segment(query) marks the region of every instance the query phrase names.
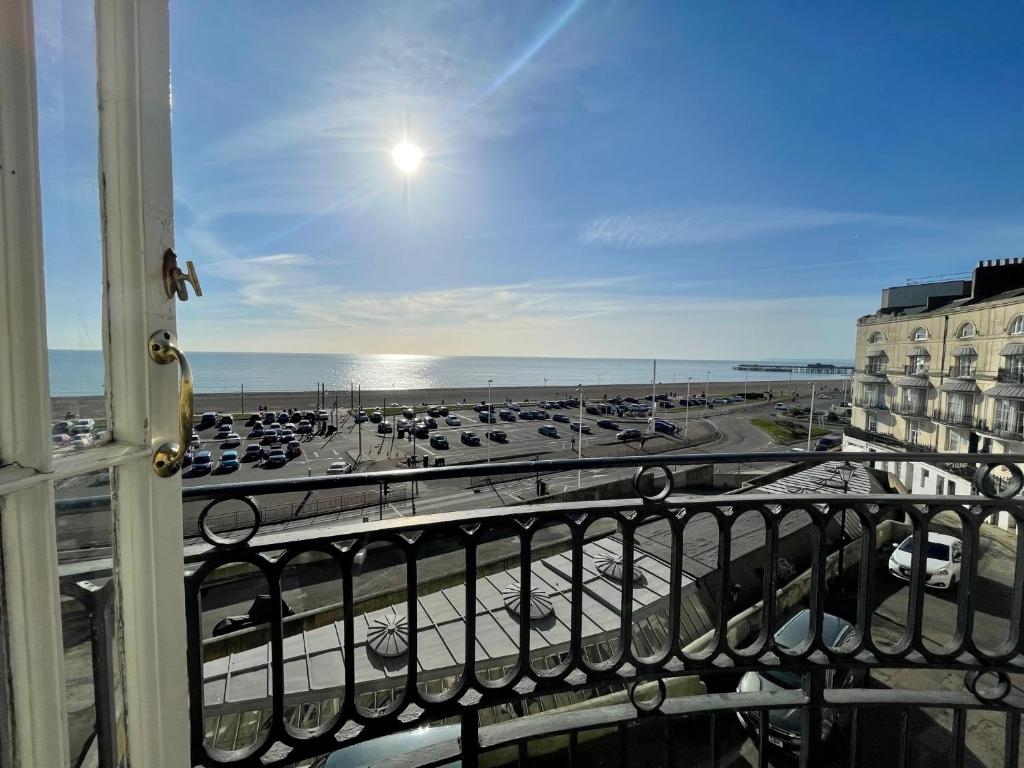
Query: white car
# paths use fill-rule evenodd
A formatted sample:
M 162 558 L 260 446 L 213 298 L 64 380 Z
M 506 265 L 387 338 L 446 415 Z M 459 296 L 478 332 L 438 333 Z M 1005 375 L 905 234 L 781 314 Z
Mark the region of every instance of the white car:
M 929 532 L 926 553 L 926 575 L 925 586 L 946 589 L 953 589 L 960 580 L 962 555 L 962 541 L 951 535 Z M 913 537 L 909 536 L 894 551 L 889 560 L 888 567 L 891 575 L 908 582 L 911 578 Z
M 347 462 L 341 461 L 331 463 L 325 473 L 329 475 L 346 474 L 352 472 L 352 465 Z
M 73 437 L 70 443 L 70 448 L 80 449 L 90 447 L 93 443 L 92 436 L 89 434 L 80 434 Z
M 237 433 L 232 432 L 222 439 L 222 447 L 235 447 L 241 445 L 241 436 Z
M 455 414 L 449 414 L 445 420 L 447 425 L 452 426 L 461 426 L 462 422 L 459 416 Z

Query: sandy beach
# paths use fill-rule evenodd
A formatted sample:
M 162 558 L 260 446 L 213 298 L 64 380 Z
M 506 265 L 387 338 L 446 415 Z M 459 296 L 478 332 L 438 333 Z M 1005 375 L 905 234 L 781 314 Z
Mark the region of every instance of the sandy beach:
M 212 411 L 238 413 L 254 411 L 261 405 L 276 411 L 285 408 L 313 408 L 317 401 L 316 390 L 303 392 L 246 392 L 243 398 L 240 392 L 196 394 L 195 412 Z M 361 395 L 363 408 L 393 403 L 405 404 L 429 404 L 478 403 L 486 401 L 488 394 L 487 387 L 396 390 L 364 390 Z M 572 388 L 550 386 L 494 387 L 490 390 L 493 402 L 566 399 L 572 396 Z M 54 420 L 61 419 L 69 412 L 79 417 L 102 418 L 106 415 L 103 397 L 95 396 L 57 397 L 51 399 L 51 415 Z M 643 397 L 651 393 L 651 386 L 634 384 L 604 384 L 583 388 L 587 401 L 620 396 Z M 792 391 L 802 396 L 810 394 L 813 380 L 819 390 L 843 392 L 843 381 L 836 379 L 819 380 L 793 379 Z M 776 398 L 790 396 L 790 382 L 777 380 L 771 382 L 750 380 L 746 385 L 749 394 L 771 391 Z M 353 395 L 347 390 L 327 390 L 327 406 L 347 409 L 353 401 Z M 744 382 L 711 382 L 710 395 L 744 394 Z M 674 396 L 685 396 L 688 384 L 684 382 L 659 382 L 656 391 Z M 689 392 L 694 396 L 702 394 L 706 388 L 705 382 L 692 381 Z M 358 404 L 358 392 L 354 397 Z

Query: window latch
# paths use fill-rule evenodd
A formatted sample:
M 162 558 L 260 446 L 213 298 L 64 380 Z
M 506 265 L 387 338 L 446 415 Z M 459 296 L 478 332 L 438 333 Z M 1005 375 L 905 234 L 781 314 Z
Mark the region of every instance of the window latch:
M 165 291 L 168 298 L 172 298 L 175 294 L 181 302 L 189 299 L 186 284 L 191 284 L 195 296 L 202 296 L 202 289 L 192 260 L 186 262 L 187 272 L 183 272 L 178 266 L 177 255 L 172 249 L 168 248 L 164 255 L 163 266 L 163 275 Z

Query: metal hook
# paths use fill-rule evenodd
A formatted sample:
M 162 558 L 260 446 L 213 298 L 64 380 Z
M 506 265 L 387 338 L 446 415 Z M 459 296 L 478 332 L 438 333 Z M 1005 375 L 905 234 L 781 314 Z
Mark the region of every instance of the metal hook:
M 172 249 L 168 248 L 164 255 L 163 268 L 164 287 L 167 297 L 171 298 L 175 295 L 182 301 L 187 301 L 189 297 L 187 292 L 186 283 L 191 284 L 196 296 L 202 296 L 202 289 L 192 261 L 186 261 L 187 272 L 183 272 L 178 266 L 177 255 Z

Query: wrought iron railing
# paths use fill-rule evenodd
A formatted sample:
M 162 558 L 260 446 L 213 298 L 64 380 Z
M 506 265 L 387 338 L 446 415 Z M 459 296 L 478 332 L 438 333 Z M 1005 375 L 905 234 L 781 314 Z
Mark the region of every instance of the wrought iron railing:
M 854 404 L 857 407 L 875 410 L 888 410 L 888 407 L 885 402 L 884 397 L 868 398 L 863 397 L 855 399 Z
M 1017 369 L 1003 368 L 999 368 L 997 372 L 996 380 L 1001 383 L 1024 384 L 1024 372 Z
M 818 765 L 837 712 L 851 714 L 850 748 L 855 766 L 865 737 L 863 719 L 877 706 L 951 708 L 955 766 L 962 764 L 967 712 L 978 709 L 1005 713 L 1006 734 L 1019 734 L 1021 697 L 1010 685 L 1008 674 L 1024 672 L 1024 543 L 1016 546 L 1016 574 L 1005 601 L 1009 628 L 1005 641 L 991 648 L 974 636 L 981 524 L 998 511 L 1024 525 L 1024 508 L 1013 498 L 1024 483 L 1016 454 L 997 457 L 1010 486 L 997 486 L 992 455 L 847 453 L 842 457 L 860 465 L 885 460 L 977 464 L 976 485 L 988 495 L 958 498 L 883 494 L 847 495 L 835 454 L 769 454 L 671 455 L 477 465 L 187 488 L 186 500 L 210 500 L 199 522 L 209 547 L 187 557 L 186 598 L 192 763 L 199 765 L 286 765 L 428 724 L 458 722 L 451 738 L 406 754 L 397 741 L 386 765 L 478 764 L 496 751 L 568 733 L 564 748 L 575 766 L 583 741 L 599 728 L 625 734 L 638 724 L 742 712 L 765 762 L 776 742 L 797 753 L 803 766 Z M 631 498 L 535 504 L 399 518 L 296 532 L 262 534 L 258 499 L 282 493 L 362 486 L 393 487 L 418 480 L 636 466 Z M 699 497 L 674 495 L 672 470 L 701 463 L 829 464 L 829 476 L 805 493 L 746 493 Z M 925 548 L 941 512 L 962 528 L 963 551 L 953 633 L 939 649 L 924 632 Z M 876 637 L 874 610 L 887 590 L 876 567 L 881 546 L 908 530 L 912 540 L 907 623 L 890 643 Z M 882 667 L 956 670 L 966 673 L 964 689 L 922 691 L 866 688 L 862 676 Z M 723 676 L 742 672 L 791 675 L 795 688 L 742 693 L 679 692 L 682 680 L 720 690 Z M 836 578 L 854 581 L 848 616 L 854 631 L 837 647 L 824 641 L 824 617 L 837 598 Z M 245 503 L 253 524 L 234 540 L 209 528 L 218 504 Z M 804 641 L 784 647 L 773 639 L 786 611 L 806 604 L 809 624 Z M 265 595 L 264 612 L 223 627 L 224 592 L 237 604 Z M 294 585 L 328 595 L 314 610 L 286 606 Z M 798 725 L 783 744 L 773 713 L 793 708 Z M 840 689 L 828 684 L 838 669 L 861 683 Z M 901 716 L 898 750 L 910 743 L 909 722 Z M 543 699 L 555 703 L 542 717 L 528 716 Z M 302 568 L 313 568 L 332 577 L 319 582 Z
M 925 402 L 917 403 L 910 403 L 902 401 L 898 401 L 891 407 L 891 412 L 902 416 L 915 417 L 924 417 L 927 413 L 927 406 Z
M 953 365 L 948 370 L 948 376 L 951 378 L 964 378 L 971 379 L 976 378 L 978 373 L 976 365 Z
M 951 426 L 958 426 L 969 427 L 975 429 L 987 429 L 986 421 L 978 418 L 973 415 L 974 407 L 955 410 L 936 408 L 932 413 L 932 420 Z

